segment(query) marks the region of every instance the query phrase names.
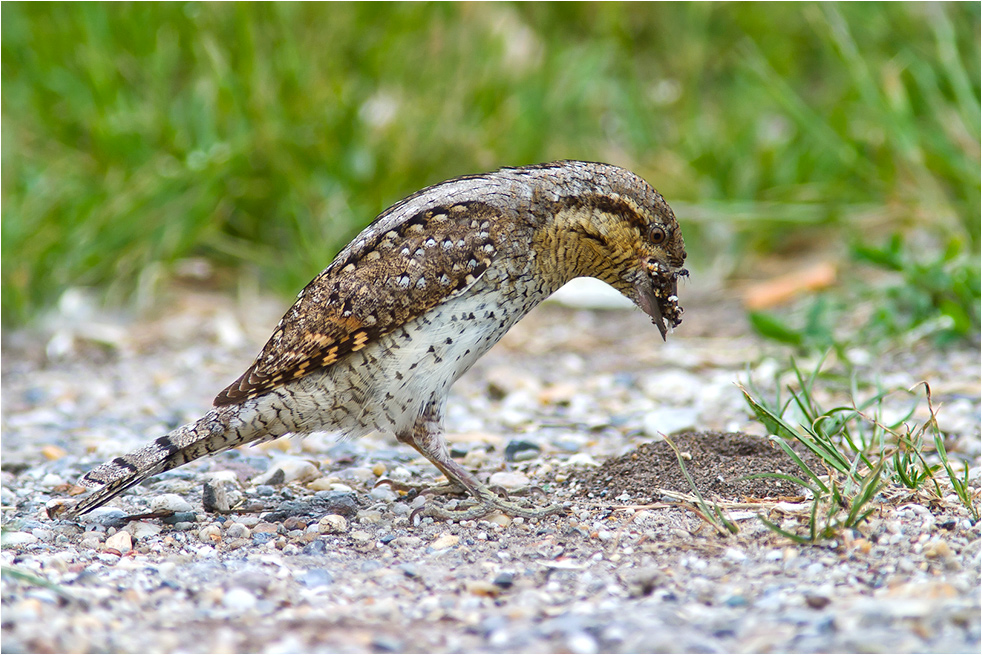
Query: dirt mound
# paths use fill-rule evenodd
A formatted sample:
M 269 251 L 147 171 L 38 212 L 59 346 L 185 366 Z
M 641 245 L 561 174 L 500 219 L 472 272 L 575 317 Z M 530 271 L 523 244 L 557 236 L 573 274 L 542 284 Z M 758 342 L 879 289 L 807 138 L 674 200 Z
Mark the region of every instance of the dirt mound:
M 769 498 L 800 495 L 801 487 L 787 481 L 769 478 L 743 479 L 754 474 L 778 472 L 801 477 L 799 469 L 780 447 L 764 438 L 743 433 L 685 432 L 670 437 L 685 458 L 685 465 L 697 488 L 707 499 L 730 500 Z M 691 494 L 692 489 L 682 472 L 675 454 L 666 442 L 642 443 L 637 449 L 622 456 L 608 460 L 600 468 L 580 471 L 573 477 L 580 483 L 579 496 L 613 499 L 627 493 L 634 502 L 652 502 L 660 498 L 659 489 Z

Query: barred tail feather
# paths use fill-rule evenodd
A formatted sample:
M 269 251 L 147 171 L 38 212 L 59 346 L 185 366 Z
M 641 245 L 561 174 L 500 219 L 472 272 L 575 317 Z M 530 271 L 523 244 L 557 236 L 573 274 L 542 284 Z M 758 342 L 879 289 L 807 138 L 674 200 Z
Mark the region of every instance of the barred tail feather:
M 79 479 L 78 485 L 98 489 L 80 501 L 66 513 L 66 519 L 79 516 L 99 507 L 131 487 L 154 475 L 175 468 L 200 457 L 224 451 L 249 442 L 274 438 L 284 433 L 271 434 L 267 428 L 256 421 L 242 421 L 242 407 L 229 406 L 216 408 L 200 419 L 178 428 L 136 451 L 113 459 L 86 473 Z

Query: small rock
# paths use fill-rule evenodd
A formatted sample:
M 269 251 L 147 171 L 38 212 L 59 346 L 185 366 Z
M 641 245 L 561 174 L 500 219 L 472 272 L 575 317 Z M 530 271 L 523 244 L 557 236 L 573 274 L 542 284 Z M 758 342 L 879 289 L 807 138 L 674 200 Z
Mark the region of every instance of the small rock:
M 490 597 L 496 597 L 501 594 L 502 588 L 484 580 L 470 580 L 465 583 L 465 587 L 468 593 L 479 596 Z
M 48 473 L 41 478 L 39 484 L 42 488 L 49 489 L 65 484 L 65 480 L 59 475 L 52 473 Z
M 497 525 L 503 528 L 506 528 L 510 526 L 512 522 L 512 518 L 500 512 L 496 512 L 484 518 L 484 520 L 492 524 Z
M 532 442 L 524 440 L 511 440 L 505 448 L 505 459 L 508 461 L 526 461 L 539 456 L 541 449 L 538 445 Z
M 938 558 L 947 559 L 951 557 L 953 553 L 947 542 L 940 540 L 935 540 L 928 543 L 924 548 L 924 555 L 926 558 L 933 559 Z
M 812 609 L 821 610 L 828 606 L 831 602 L 831 599 L 824 595 L 818 594 L 805 593 L 805 600 L 807 605 Z
M 598 652 L 599 648 L 597 641 L 592 635 L 585 631 L 577 630 L 567 635 L 566 642 L 569 652 L 581 655 L 587 655 Z
M 355 530 L 350 533 L 351 538 L 357 541 L 369 541 L 374 539 L 374 536 L 370 533 L 366 531 L 362 530 Z
M 123 531 L 119 531 L 105 540 L 105 548 L 115 550 L 122 554 L 124 554 L 132 550 L 132 538 L 129 532 Z
M 372 489 L 369 493 L 369 495 L 372 499 L 384 502 L 392 502 L 398 499 L 398 495 L 387 485 L 382 485 Z
M 563 466 L 580 466 L 599 467 L 600 463 L 587 453 L 575 453 L 568 458 L 563 464 Z
M 193 507 L 185 499 L 176 494 L 164 494 L 153 497 L 150 503 L 150 512 L 157 512 L 168 511 L 175 512 L 193 512 Z
M 331 573 L 327 570 L 318 568 L 309 570 L 302 576 L 300 578 L 300 582 L 306 586 L 311 588 L 321 586 L 326 586 L 332 584 L 334 579 Z
M 94 523 L 106 526 L 115 524 L 127 515 L 121 509 L 114 507 L 100 507 L 88 512 L 85 516 L 85 521 L 89 524 Z
M 321 539 L 312 541 L 306 545 L 300 550 L 303 555 L 314 556 L 321 556 L 327 553 L 327 545 L 325 541 Z
M 435 550 L 442 550 L 456 546 L 460 540 L 460 536 L 449 533 L 444 533 L 431 543 L 430 547 Z
M 377 477 L 381 477 L 386 473 L 387 469 L 386 465 L 382 462 L 378 462 L 371 469 L 373 474 Z
M 500 486 L 509 491 L 511 491 L 527 487 L 530 483 L 529 478 L 522 473 L 501 471 L 490 476 L 489 483 L 492 486 Z
M 293 482 L 304 483 L 318 478 L 320 473 L 316 465 L 309 461 L 302 459 L 286 459 L 276 463 L 274 470 L 278 469 L 284 471 L 284 482 L 288 483 Z
M 335 534 L 346 533 L 348 530 L 348 522 L 342 515 L 331 514 L 321 518 L 317 525 L 317 528 L 320 534 Z
M 306 484 L 306 487 L 314 491 L 326 491 L 332 489 L 336 479 L 332 477 L 320 477 Z
M 162 526 L 145 521 L 132 521 L 126 526 L 125 531 L 129 533 L 136 541 L 160 534 L 162 530 Z
M 372 482 L 376 477 L 372 470 L 366 467 L 350 467 L 345 469 L 340 470 L 336 474 L 340 479 L 365 483 Z
M 272 541 L 275 541 L 277 536 L 275 533 L 263 532 L 254 532 L 252 535 L 252 543 L 257 546 L 265 544 Z
M 192 524 L 198 520 L 197 515 L 193 512 L 179 512 L 161 519 L 163 523 L 175 526 L 175 529 L 188 529 L 187 527 L 179 528 L 178 526 L 186 523 L 188 524 Z
M 629 596 L 633 598 L 637 598 L 650 595 L 660 586 L 664 586 L 667 580 L 667 576 L 657 567 L 651 566 L 642 568 L 625 570 L 623 573 L 619 574 L 620 579 L 627 589 Z
M 222 599 L 222 605 L 229 609 L 239 611 L 247 611 L 254 608 L 258 602 L 256 597 L 249 591 L 240 587 L 234 587 L 226 592 Z
M 357 512 L 356 517 L 359 523 L 367 525 L 377 524 L 377 523 L 381 522 L 382 518 L 381 512 L 374 510 L 361 510 Z
M 230 504 L 228 499 L 228 495 L 223 484 L 217 481 L 210 480 L 203 483 L 202 494 L 202 504 L 205 511 L 215 513 L 225 513 L 230 511 Z
M 280 485 L 284 483 L 285 479 L 285 475 L 282 469 L 275 469 L 267 476 L 265 474 L 258 479 L 263 479 L 264 483 L 257 484 L 256 489 L 257 495 L 267 497 L 274 495 L 276 491 L 274 485 Z
M 213 544 L 221 540 L 221 527 L 216 523 L 212 523 L 201 528 L 198 532 L 197 536 L 200 541 L 207 544 Z
M 34 528 L 31 532 L 39 541 L 47 543 L 53 542 L 55 538 L 55 534 L 53 531 L 40 528 Z
M 354 516 L 358 510 L 358 506 L 355 494 L 349 491 L 332 491 L 319 491 L 315 495 L 318 500 L 317 506 L 320 510 L 330 514 L 338 514 L 347 517 Z
M 373 635 L 371 643 L 372 649 L 376 652 L 389 652 L 393 653 L 404 652 L 406 649 L 399 640 L 391 636 L 382 634 Z
M 250 529 L 241 523 L 236 522 L 227 528 L 226 535 L 231 539 L 249 539 L 252 533 Z
M 46 445 L 41 448 L 40 452 L 47 460 L 52 461 L 57 460 L 67 455 L 67 451 L 59 446 L 53 445 Z
M 515 577 L 514 573 L 508 572 L 502 572 L 495 577 L 492 583 L 504 589 L 507 589 L 513 586 Z
M 12 546 L 17 545 L 30 544 L 38 542 L 38 538 L 32 534 L 27 532 L 6 532 L 2 538 L 4 546 Z

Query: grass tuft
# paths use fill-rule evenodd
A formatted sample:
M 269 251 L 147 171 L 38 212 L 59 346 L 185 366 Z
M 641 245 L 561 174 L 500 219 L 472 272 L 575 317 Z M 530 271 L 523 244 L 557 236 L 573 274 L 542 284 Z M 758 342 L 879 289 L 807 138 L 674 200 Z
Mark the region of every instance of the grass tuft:
M 654 183 L 679 211 L 694 269 L 735 272 L 750 253 L 794 253 L 799 248 L 915 228 L 958 237 L 963 252 L 975 257 L 979 248 L 979 7 L 978 3 L 805 5 L 677 4 L 427 4 L 7 3 L 0 7 L 2 93 L 2 316 L 5 323 L 23 323 L 73 287 L 92 287 L 117 304 L 148 293 L 177 272 L 182 258 L 202 257 L 241 276 L 258 276 L 265 287 L 292 295 L 385 206 L 428 184 L 466 173 L 561 158 L 599 159 L 632 168 Z
M 771 435 L 770 439 L 789 455 L 801 473 L 797 476 L 774 472 L 765 472 L 748 477 L 766 477 L 792 481 L 812 494 L 812 505 L 804 534 L 787 530 L 763 516 L 759 517 L 768 528 L 798 543 L 814 543 L 835 538 L 844 530 L 857 528 L 876 510 L 878 495 L 892 486 L 927 492 L 937 503 L 945 500 L 944 486 L 950 488 L 975 521 L 979 520 L 979 488 L 970 486 L 967 466 L 957 473 L 944 447 L 944 436 L 938 427 L 929 385 L 923 383 L 930 418 L 919 425 L 908 424 L 917 407 L 918 400 L 903 417 L 886 424 L 882 420 L 885 397 L 898 391 L 879 390 L 864 401 L 859 402 L 858 382 L 854 374 L 850 378 L 851 405 L 824 409 L 819 402 L 816 384 L 823 372 L 824 356 L 809 375 L 805 375 L 793 360 L 789 364 L 797 385 L 786 388 L 790 396 L 782 403 L 780 391 L 771 401 L 750 381 L 740 388 L 750 409 Z M 928 464 L 928 457 L 938 460 L 938 464 Z M 939 479 L 938 473 L 943 470 L 946 476 Z

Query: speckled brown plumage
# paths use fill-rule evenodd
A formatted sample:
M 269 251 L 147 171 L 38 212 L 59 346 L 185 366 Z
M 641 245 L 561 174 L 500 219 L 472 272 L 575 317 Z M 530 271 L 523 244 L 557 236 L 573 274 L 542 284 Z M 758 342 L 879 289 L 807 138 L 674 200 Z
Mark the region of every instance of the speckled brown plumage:
M 442 434 L 443 409 L 450 386 L 516 322 L 543 299 L 575 276 L 594 276 L 612 285 L 649 314 L 663 336 L 682 319 L 676 291 L 685 256 L 681 231 L 667 202 L 640 177 L 612 165 L 566 161 L 458 178 L 424 189 L 389 208 L 361 233 L 300 293 L 249 370 L 219 394 L 210 413 L 132 453 L 112 460 L 82 476 L 81 485 L 101 487 L 70 510 L 70 515 L 87 512 L 147 477 L 205 455 L 248 443 L 325 429 L 352 438 L 376 429 L 387 430 L 419 451 L 478 502 L 474 508 L 452 514 L 430 506 L 426 512 L 438 518 L 472 518 L 496 509 L 520 516 L 541 516 L 558 508 L 532 509 L 501 499 L 449 456 Z

